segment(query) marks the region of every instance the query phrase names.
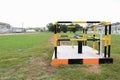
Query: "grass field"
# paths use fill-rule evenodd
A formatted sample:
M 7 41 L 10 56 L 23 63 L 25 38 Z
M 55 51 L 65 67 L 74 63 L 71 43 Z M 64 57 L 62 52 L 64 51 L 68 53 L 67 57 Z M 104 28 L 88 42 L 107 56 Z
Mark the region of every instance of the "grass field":
M 120 35 L 112 35 L 112 46 L 111 55 L 114 59 L 114 63 L 112 64 L 91 65 L 63 65 L 55 67 L 51 66 L 50 65 L 51 59 L 53 52 L 54 49 L 52 43 L 52 33 L 40 33 L 38 34 L 30 34 L 14 35 L 4 36 L 0 36 L 0 80 L 120 80 L 120 39 Z

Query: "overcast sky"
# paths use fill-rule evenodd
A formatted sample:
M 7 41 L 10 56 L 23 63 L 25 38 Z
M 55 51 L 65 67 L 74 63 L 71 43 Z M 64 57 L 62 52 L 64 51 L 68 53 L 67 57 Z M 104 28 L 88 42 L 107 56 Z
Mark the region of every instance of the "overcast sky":
M 76 20 L 85 20 L 83 21 L 91 20 L 95 21 L 96 20 L 101 21 L 99 20 L 105 21 L 120 22 L 120 0 L 0 0 L 0 22 L 5 22 L 10 24 L 15 27 L 21 27 L 22 25 L 22 23 L 24 23 L 24 27 L 43 27 L 47 25 L 45 24 L 49 24 L 48 23 L 60 20 L 66 21 L 69 20 L 73 21 Z

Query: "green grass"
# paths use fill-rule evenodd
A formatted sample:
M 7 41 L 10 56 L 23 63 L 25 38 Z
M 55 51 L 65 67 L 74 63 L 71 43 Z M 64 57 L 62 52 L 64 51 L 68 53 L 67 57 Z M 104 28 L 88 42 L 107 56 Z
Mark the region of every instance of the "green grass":
M 120 35 L 112 35 L 112 42 L 111 57 L 115 58 L 114 59 L 114 63 L 113 64 L 109 64 L 91 65 L 63 65 L 55 67 L 51 66 L 50 65 L 52 55 L 54 48 L 51 42 L 51 39 L 53 34 L 51 33 L 40 33 L 38 34 L 30 34 L 14 35 L 4 36 L 0 36 L 0 80 L 119 80 L 120 78 L 120 39 Z

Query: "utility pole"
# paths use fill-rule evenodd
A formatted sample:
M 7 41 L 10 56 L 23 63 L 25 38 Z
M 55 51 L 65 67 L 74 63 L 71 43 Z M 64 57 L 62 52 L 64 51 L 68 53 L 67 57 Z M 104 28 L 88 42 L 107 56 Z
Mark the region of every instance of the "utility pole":
M 22 22 L 22 29 L 23 31 L 21 32 L 24 32 L 24 22 Z

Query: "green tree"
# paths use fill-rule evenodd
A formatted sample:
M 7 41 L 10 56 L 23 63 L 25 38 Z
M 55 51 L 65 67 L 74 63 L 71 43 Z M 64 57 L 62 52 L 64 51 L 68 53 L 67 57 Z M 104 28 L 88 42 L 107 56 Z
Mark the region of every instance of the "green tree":
M 52 23 L 50 23 L 46 25 L 48 29 L 48 31 L 54 32 L 54 24 Z
M 60 30 L 64 32 L 65 34 L 67 31 L 67 26 L 63 24 L 62 25 L 58 25 L 60 26 Z
M 75 26 L 75 28 L 69 28 L 68 30 L 71 32 L 75 33 L 77 30 L 78 32 L 81 26 L 78 24 L 71 24 L 67 26 Z

